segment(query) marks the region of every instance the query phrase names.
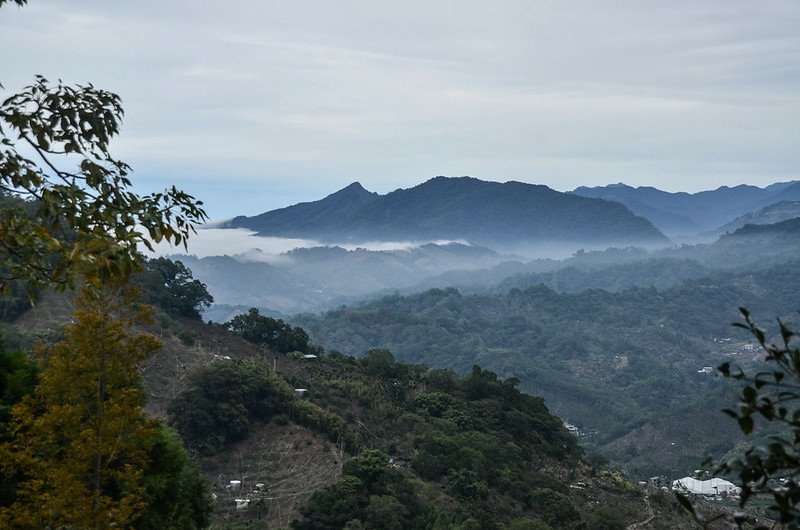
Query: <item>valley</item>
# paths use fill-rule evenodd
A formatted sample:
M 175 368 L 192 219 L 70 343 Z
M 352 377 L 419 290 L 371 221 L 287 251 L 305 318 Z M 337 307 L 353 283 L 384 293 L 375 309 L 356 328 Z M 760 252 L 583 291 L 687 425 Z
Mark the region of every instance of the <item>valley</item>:
M 677 478 L 702 467 L 704 460 L 734 454 L 742 436 L 735 422 L 719 412 L 735 399 L 736 383 L 716 376 L 716 367 L 727 361 L 748 370 L 758 367 L 764 357 L 750 336 L 731 327 L 743 305 L 758 317 L 791 319 L 800 299 L 791 287 L 800 281 L 799 219 L 790 218 L 770 224 L 740 226 L 705 244 L 579 249 L 564 257 L 512 255 L 466 241 L 406 242 L 372 241 L 369 248 L 320 245 L 321 233 L 304 233 L 309 246 L 268 254 L 251 247 L 226 256 L 180 254 L 148 261 L 148 271 L 136 280 L 160 311 L 152 331 L 164 344 L 162 351 L 142 365 L 148 413 L 175 427 L 211 484 L 216 524 L 231 528 L 258 520 L 275 527 L 313 528 L 315 519 L 336 525 L 327 504 L 355 496 L 354 484 L 364 502 L 342 507 L 342 518 L 377 518 L 378 503 L 389 502 L 404 525 L 419 526 L 448 515 L 449 524 L 510 525 L 535 520 L 556 527 L 648 524 L 650 528 L 691 528 L 691 523 L 671 496 L 647 494 L 635 483 L 657 477 Z M 47 293 L 31 311 L 6 307 L 8 347 L 25 347 L 38 337 L 50 340 L 69 319 L 71 305 L 61 296 Z M 793 208 L 783 203 L 747 219 L 781 220 Z M 498 471 L 496 456 L 512 447 L 527 448 Z M 448 508 L 443 513 L 424 506 L 432 499 Z M 373 484 L 360 465 L 383 477 Z M 286 333 L 288 342 L 273 342 L 274 333 Z M 650 518 L 654 501 L 659 513 Z M 257 244 L 258 235 L 243 240 Z
M 782 202 L 741 219 L 779 221 L 773 224 L 745 226 L 739 219 L 742 209 L 759 207 L 769 197 L 784 198 L 792 193 L 791 182 L 764 188 L 721 189 L 692 196 L 649 193 L 675 212 L 691 212 L 695 204 L 715 203 L 714 223 L 732 219 L 711 242 L 650 248 L 628 247 L 578 251 L 566 258 L 526 258 L 464 243 L 429 244 L 393 251 L 324 247 L 300 249 L 280 255 L 288 262 L 282 267 L 234 258 L 200 258 L 180 256 L 223 302 L 206 315 L 220 315 L 222 322 L 238 310 L 230 303 L 238 299 L 261 309 L 305 328 L 314 341 L 331 350 L 358 356 L 374 348 L 387 348 L 403 361 L 468 372 L 473 364 L 486 367 L 502 377 L 519 379 L 522 390 L 542 397 L 555 413 L 577 428 L 584 448 L 604 455 L 637 478 L 676 474 L 699 467 L 706 456 L 723 456 L 735 443 L 739 430 L 724 415 L 706 412 L 720 410 L 731 400 L 732 386 L 714 375 L 715 368 L 729 358 L 747 367 L 759 362 L 751 340 L 730 326 L 739 319 L 739 306 L 765 318 L 790 318 L 800 301 L 793 289 L 800 252 L 791 203 Z M 379 199 L 355 184 L 321 201 L 297 206 L 308 219 L 330 213 L 347 218 L 351 209 Z M 313 289 L 316 297 L 294 317 L 273 295 L 299 300 Z M 324 234 L 309 229 L 292 235 L 324 239 Z M 296 215 L 292 207 L 279 211 L 285 223 Z M 461 188 L 464 179 L 434 179 Z M 697 225 L 694 237 L 704 234 L 709 222 Z M 646 190 L 614 188 L 635 195 Z M 257 218 L 266 223 L 273 218 L 266 214 Z
M 119 2 L 0 0 L 0 479 L 0 530 L 727 530 L 800 529 L 800 78 L 797 66 L 800 4 L 793 2 L 504 2 Z

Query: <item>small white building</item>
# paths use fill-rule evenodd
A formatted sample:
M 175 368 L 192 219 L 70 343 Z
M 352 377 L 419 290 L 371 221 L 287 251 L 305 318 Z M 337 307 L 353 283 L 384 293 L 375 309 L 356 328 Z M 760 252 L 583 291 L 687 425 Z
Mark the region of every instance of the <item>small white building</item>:
M 566 429 L 572 434 L 576 436 L 579 434 L 579 428 L 567 422 L 562 423 Z
M 689 477 L 684 478 L 673 481 L 672 487 L 673 491 L 698 495 L 711 496 L 729 495 L 736 496 L 740 495 L 741 489 L 732 483 L 726 480 L 718 478 L 714 478 L 707 480 L 700 480 Z

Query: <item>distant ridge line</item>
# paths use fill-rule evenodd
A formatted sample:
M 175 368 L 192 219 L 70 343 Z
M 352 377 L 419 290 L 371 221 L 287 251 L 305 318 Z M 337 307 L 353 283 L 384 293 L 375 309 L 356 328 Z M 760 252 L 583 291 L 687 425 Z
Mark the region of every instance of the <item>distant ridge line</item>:
M 483 181 L 473 177 L 448 177 L 438 176 L 416 186 L 396 190 L 383 195 L 368 191 L 357 181 L 320 200 L 297 204 L 250 217 L 240 216 L 225 224 L 225 228 L 247 228 L 264 236 L 299 237 L 338 242 L 413 240 L 460 239 L 497 249 L 503 249 L 523 244 L 558 243 L 580 244 L 595 247 L 614 245 L 666 245 L 671 243 L 650 221 L 633 213 L 625 206 L 615 202 L 560 192 L 543 185 L 529 184 L 516 181 L 502 182 Z

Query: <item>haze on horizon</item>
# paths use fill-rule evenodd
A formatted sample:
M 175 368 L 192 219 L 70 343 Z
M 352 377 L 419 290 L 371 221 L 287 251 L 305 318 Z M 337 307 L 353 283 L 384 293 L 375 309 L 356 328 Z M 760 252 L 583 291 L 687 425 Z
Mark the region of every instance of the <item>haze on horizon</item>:
M 545 184 L 559 190 L 621 182 L 691 192 L 744 183 L 760 185 L 800 178 L 800 17 L 800 4 L 792 0 L 746 1 L 606 2 L 405 2 L 210 2 L 206 0 L 119 2 L 32 0 L 25 9 L 5 8 L 0 16 L 0 59 L 6 96 L 32 81 L 35 73 L 70 83 L 89 83 L 121 94 L 126 108 L 125 127 L 111 149 L 134 167 L 136 188 L 149 193 L 174 183 L 204 201 L 212 218 L 251 215 L 302 201 L 316 200 L 357 180 L 379 194 L 418 184 L 438 174 Z

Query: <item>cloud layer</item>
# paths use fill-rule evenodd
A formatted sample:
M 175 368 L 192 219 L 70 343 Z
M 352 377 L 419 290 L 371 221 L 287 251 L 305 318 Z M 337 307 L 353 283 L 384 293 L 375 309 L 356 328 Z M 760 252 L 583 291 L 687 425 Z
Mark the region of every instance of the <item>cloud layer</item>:
M 253 214 L 302 200 L 314 200 L 355 180 L 380 193 L 410 186 L 437 174 L 544 183 L 561 190 L 618 181 L 692 191 L 745 182 L 760 184 L 800 177 L 800 5 L 795 1 L 547 1 L 335 2 L 317 1 L 211 2 L 204 0 L 113 2 L 37 0 L 24 8 L 5 7 L 0 12 L 0 80 L 10 92 L 31 81 L 34 72 L 71 82 L 91 82 L 122 94 L 127 110 L 124 132 L 116 144 L 117 153 L 134 166 L 141 191 L 155 190 L 173 182 L 204 199 L 213 217 Z
M 231 256 L 243 261 L 262 261 L 274 264 L 289 264 L 291 261 L 284 253 L 297 248 L 308 248 L 324 246 L 338 246 L 347 250 L 362 248 L 375 251 L 389 251 L 408 250 L 427 243 L 442 245 L 451 243 L 470 244 L 462 240 L 443 240 L 416 242 L 404 241 L 379 241 L 354 244 L 345 243 L 337 244 L 322 243 L 318 241 L 306 239 L 257 236 L 255 232 L 245 229 L 201 228 L 187 240 L 188 248 L 176 247 L 164 242 L 154 245 L 154 256 L 167 256 L 179 254 L 190 254 L 201 258 L 211 256 Z

